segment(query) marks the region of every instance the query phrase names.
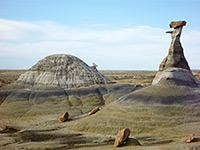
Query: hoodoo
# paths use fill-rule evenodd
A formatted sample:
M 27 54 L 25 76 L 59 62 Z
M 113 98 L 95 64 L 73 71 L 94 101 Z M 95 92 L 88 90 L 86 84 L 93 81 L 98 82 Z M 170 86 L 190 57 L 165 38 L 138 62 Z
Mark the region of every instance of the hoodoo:
M 156 76 L 152 83 L 153 85 L 155 84 L 174 85 L 180 85 L 196 87 L 198 86 L 198 82 L 191 72 L 190 68 L 186 59 L 184 55 L 183 48 L 180 41 L 180 38 L 183 26 L 187 25 L 186 24 L 186 21 L 178 21 L 174 22 L 171 22 L 170 24 L 170 28 L 174 28 L 174 31 L 168 31 L 165 33 L 170 33 L 172 38 L 171 44 L 169 50 L 168 56 L 161 62 L 159 69 L 159 71 Z
M 160 68 L 151 86 L 145 87 L 134 91 L 121 97 L 116 101 L 108 105 L 94 116 L 82 120 L 73 126 L 72 129 L 76 131 L 80 131 L 105 134 L 106 133 L 116 134 L 120 128 L 128 128 L 133 132 L 134 136 L 148 135 L 157 134 L 158 137 L 153 136 L 153 141 L 157 139 L 158 143 L 163 143 L 158 140 L 162 140 L 170 139 L 177 140 L 177 134 L 173 133 L 183 133 L 187 131 L 188 136 L 191 131 L 191 128 L 195 123 L 200 122 L 200 112 L 199 108 L 200 104 L 200 88 L 198 87 L 198 83 L 195 77 L 193 76 L 189 66 L 184 56 L 183 49 L 180 42 L 180 37 L 182 29 L 186 22 L 182 21 L 180 22 L 173 22 L 169 25 L 175 29 L 169 32 L 172 36 L 172 40 L 168 56 L 161 62 Z M 145 144 L 146 140 L 143 141 Z
M 101 84 L 112 82 L 98 72 L 96 63 L 91 68 L 78 58 L 68 55 L 54 55 L 47 57 L 40 61 L 24 74 L 14 83 L 6 86 L 0 89 L 0 123 L 17 126 L 20 125 L 24 129 L 14 134 L 8 134 L 2 135 L 0 145 L 3 145 L 3 149 L 74 149 L 78 148 L 89 149 L 113 149 L 114 136 L 116 137 L 115 146 L 125 146 L 121 149 L 155 149 L 164 150 L 169 149 L 178 150 L 182 149 L 187 150 L 200 149 L 199 138 L 194 138 L 194 134 L 199 134 L 200 128 L 200 88 L 196 79 L 192 74 L 189 66 L 184 56 L 182 47 L 180 41 L 180 37 L 183 26 L 187 24 L 184 20 L 180 22 L 173 22 L 169 25 L 175 30 L 169 32 L 172 36 L 172 40 L 168 56 L 162 62 L 158 72 L 151 86 L 142 87 L 129 84 Z M 57 123 L 57 116 L 62 113 L 60 121 L 69 121 L 66 123 Z M 192 133 L 194 133 L 186 140 L 184 139 Z M 184 142 L 189 142 L 194 141 L 194 143 L 189 144 Z M 62 114 L 65 115 L 63 120 Z M 83 88 L 75 88 L 83 86 Z M 129 136 L 131 130 L 131 136 Z M 141 147 L 137 146 L 144 145 Z

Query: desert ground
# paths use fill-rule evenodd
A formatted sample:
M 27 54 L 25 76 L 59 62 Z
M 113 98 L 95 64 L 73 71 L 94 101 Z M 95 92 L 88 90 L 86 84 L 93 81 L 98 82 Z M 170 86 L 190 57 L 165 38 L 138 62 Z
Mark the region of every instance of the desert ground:
M 0 149 L 4 150 L 25 149 L 41 150 L 44 149 L 50 150 L 83 149 L 94 149 L 98 150 L 103 149 L 118 149 L 153 150 L 180 150 L 200 150 L 200 124 L 198 111 L 192 113 L 189 108 L 185 108 L 178 105 L 173 105 L 171 112 L 162 112 L 159 116 L 155 113 L 159 111 L 159 108 L 168 107 L 161 105 L 152 106 L 152 110 L 151 110 L 143 105 L 141 106 L 137 104 L 133 108 L 132 106 L 123 108 L 115 107 L 115 105 L 109 103 L 100 107 L 101 110 L 91 117 L 86 114 L 95 107 L 85 106 L 79 109 L 79 106 L 68 107 L 62 101 L 61 103 L 49 102 L 42 104 L 36 104 L 30 108 L 30 102 L 23 102 L 19 101 L 19 102 L 7 104 L 8 105 L 2 104 L 0 107 L 0 124 L 9 126 L 9 133 L 0 133 Z M 112 86 L 120 84 L 128 84 L 136 86 L 148 87 L 151 83 L 157 71 L 115 71 L 104 70 L 99 71 L 114 82 Z M 117 133 L 122 127 L 127 127 L 131 128 L 131 138 L 135 138 L 140 142 L 142 146 L 126 146 L 115 148 L 113 144 Z M 27 70 L 0 70 L 0 76 L 1 88 L 15 81 L 20 75 Z M 65 122 L 58 122 L 58 116 L 64 111 L 68 111 L 70 115 L 70 119 Z M 193 132 L 197 136 L 195 143 L 185 143 L 185 139 Z M 200 71 L 194 69 L 193 74 L 200 82 Z M 189 110 L 190 114 L 185 114 L 184 110 Z M 129 118 L 136 118 L 135 122 Z M 180 119 L 180 122 L 175 122 L 176 119 Z M 130 111 L 135 108 L 134 112 Z M 100 127 L 104 125 L 104 129 Z M 104 107 L 108 105 L 111 107 Z M 116 118 L 117 115 L 120 118 Z M 132 125 L 134 122 L 136 125 Z
M 146 85 L 150 85 L 157 72 L 158 71 L 142 71 L 136 70 L 138 71 L 128 70 L 130 71 L 124 70 L 100 70 L 101 73 L 113 81 L 117 83 L 124 83 L 137 84 Z M 28 70 L 0 70 L 0 87 L 6 86 L 7 85 L 13 82 L 18 79 L 19 76 L 23 73 L 27 71 Z M 192 72 L 195 77 L 200 81 L 200 71 L 198 70 L 193 70 Z

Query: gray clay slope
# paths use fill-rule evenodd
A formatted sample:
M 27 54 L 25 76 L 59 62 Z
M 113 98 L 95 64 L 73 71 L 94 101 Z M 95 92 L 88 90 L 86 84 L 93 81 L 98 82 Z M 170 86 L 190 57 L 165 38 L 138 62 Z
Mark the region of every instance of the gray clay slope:
M 70 88 L 94 85 L 97 84 L 106 84 L 112 82 L 108 78 L 104 76 L 99 72 L 98 71 L 95 66 L 90 67 L 85 63 L 83 61 L 76 57 L 71 55 L 57 54 L 58 55 L 54 55 L 48 56 L 41 60 L 36 64 L 28 71 L 20 76 L 16 83 L 18 84 L 22 84 L 26 87 L 48 86 L 59 86 L 63 88 Z
M 75 56 L 59 54 L 48 56 L 41 60 L 31 68 L 25 73 L 21 75 L 17 81 L 5 87 L 0 89 L 0 103 L 6 104 L 12 102 L 28 102 L 29 106 L 36 104 L 46 104 L 44 103 L 53 104 L 62 104 L 66 107 L 71 107 L 75 106 L 79 107 L 86 106 L 100 106 L 118 99 L 118 98 L 139 88 L 132 85 L 124 84 L 108 84 L 113 82 L 103 75 L 97 70 L 96 65 L 91 67 Z

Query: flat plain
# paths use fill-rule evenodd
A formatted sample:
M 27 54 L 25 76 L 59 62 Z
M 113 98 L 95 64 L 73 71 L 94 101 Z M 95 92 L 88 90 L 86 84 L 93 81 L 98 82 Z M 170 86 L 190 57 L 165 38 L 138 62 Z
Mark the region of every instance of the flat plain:
M 150 85 L 157 72 L 158 71 L 154 71 L 136 70 L 100 70 L 101 73 L 113 81 L 117 83 L 122 83 L 137 84 L 146 85 Z M 18 79 L 19 76 L 23 73 L 27 71 L 28 70 L 0 70 L 0 87 L 6 86 L 7 85 L 13 82 Z M 200 81 L 200 70 L 193 70 L 192 72 L 195 77 Z

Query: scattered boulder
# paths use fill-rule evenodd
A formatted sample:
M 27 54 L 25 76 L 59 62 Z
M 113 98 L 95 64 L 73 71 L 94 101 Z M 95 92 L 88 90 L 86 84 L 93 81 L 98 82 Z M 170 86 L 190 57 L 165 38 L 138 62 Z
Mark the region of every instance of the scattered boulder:
M 59 116 L 58 120 L 61 122 L 64 122 L 68 120 L 69 116 L 68 112 L 64 112 Z
M 91 110 L 88 114 L 89 116 L 94 114 L 100 110 L 99 107 L 94 108 L 92 111 Z
M 184 26 L 186 25 L 186 21 L 174 21 L 176 22 L 171 22 L 170 24 L 170 28 L 175 28 L 179 27 Z
M 121 146 L 128 138 L 131 132 L 129 128 L 125 128 L 125 129 L 120 130 L 118 133 L 114 143 L 114 146 L 117 147 Z
M 97 66 L 95 63 L 91 63 L 93 64 L 92 68 L 97 71 L 98 64 Z
M 137 139 L 133 138 L 128 138 L 125 143 L 124 146 L 141 146 L 141 145 Z
M 195 134 L 194 133 L 190 135 L 185 141 L 187 143 L 189 143 L 194 142 L 195 138 Z
M 14 127 L 5 126 L 7 125 L 0 125 L 0 133 L 13 133 L 18 131 L 19 130 L 12 128 Z
M 8 128 L 8 126 L 2 125 L 0 127 L 0 133 L 4 133 L 7 132 Z

